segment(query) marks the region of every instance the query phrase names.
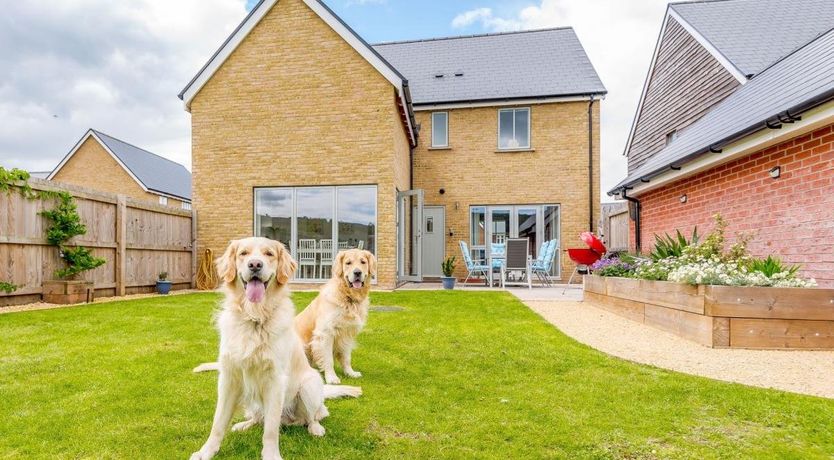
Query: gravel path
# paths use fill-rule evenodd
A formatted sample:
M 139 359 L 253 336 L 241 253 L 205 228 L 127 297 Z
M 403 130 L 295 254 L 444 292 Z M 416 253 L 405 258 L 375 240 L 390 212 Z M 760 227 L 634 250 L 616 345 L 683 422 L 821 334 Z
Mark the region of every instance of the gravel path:
M 525 301 L 528 306 L 567 335 L 582 343 L 611 355 L 628 360 L 690 374 L 750 385 L 830 398 L 834 398 L 834 351 L 799 351 L 720 349 L 709 348 L 594 307 L 589 302 L 567 301 Z
M 0 314 L 28 311 L 74 307 L 88 305 L 90 303 L 66 304 L 53 304 L 42 302 L 3 307 L 0 307 Z M 154 293 L 144 293 L 142 294 L 134 294 L 118 297 L 100 297 L 94 299 L 93 303 L 100 303 L 117 301 L 138 299 L 152 297 L 161 296 L 160 294 Z M 167 296 L 172 296 L 195 293 L 204 291 L 187 289 L 172 291 Z

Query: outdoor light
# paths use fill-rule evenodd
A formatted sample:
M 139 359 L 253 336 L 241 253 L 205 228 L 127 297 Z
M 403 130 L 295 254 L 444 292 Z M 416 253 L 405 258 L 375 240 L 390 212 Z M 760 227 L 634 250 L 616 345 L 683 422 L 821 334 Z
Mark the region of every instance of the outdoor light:
M 444 193 L 445 195 L 445 188 L 440 188 L 439 190 L 439 194 L 443 195 Z
M 775 166 L 769 170 L 769 174 L 771 178 L 776 179 L 780 177 L 781 173 L 781 167 L 779 166 Z
M 679 199 L 680 203 L 686 203 L 688 198 L 686 194 L 682 194 Z

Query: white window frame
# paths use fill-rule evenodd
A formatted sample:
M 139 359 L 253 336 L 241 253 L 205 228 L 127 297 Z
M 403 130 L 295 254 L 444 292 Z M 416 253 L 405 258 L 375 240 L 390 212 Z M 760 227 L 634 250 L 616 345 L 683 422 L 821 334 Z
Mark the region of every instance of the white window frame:
M 379 252 L 378 241 L 378 211 L 378 192 L 379 188 L 378 184 L 367 184 L 363 185 L 342 185 L 267 187 L 253 187 L 253 235 L 258 235 L 257 192 L 263 190 L 285 190 L 291 193 L 291 222 L 290 243 L 288 248 L 293 256 L 296 257 L 298 235 L 297 220 L 298 216 L 297 195 L 298 190 L 315 188 L 332 190 L 332 202 L 331 207 L 333 211 L 332 236 L 334 243 L 334 255 L 338 251 L 336 242 L 338 242 L 338 197 L 340 189 L 363 188 L 373 187 L 374 191 L 374 232 L 373 236 L 375 244 L 373 254 L 378 257 Z M 324 283 L 329 279 L 315 278 L 306 278 L 302 279 L 294 278 L 291 282 L 306 283 Z M 371 284 L 376 284 L 378 279 L 374 278 Z
M 450 143 L 449 140 L 450 135 L 449 130 L 449 111 L 439 111 L 435 112 L 432 112 L 431 117 L 431 148 L 448 148 Z M 441 114 L 445 115 L 445 131 L 446 135 L 445 144 L 441 145 L 438 145 L 434 143 L 435 138 L 434 133 L 435 135 L 435 116 Z
M 163 196 L 159 196 L 159 204 L 165 206 L 169 205 L 168 204 L 168 197 Z
M 532 125 L 532 111 L 530 107 L 513 107 L 515 108 L 498 109 L 497 126 L 497 149 L 500 151 L 507 151 L 530 150 L 532 149 L 531 141 Z M 528 132 L 526 146 L 510 147 L 501 147 L 501 114 L 507 112 L 513 112 L 513 118 L 512 126 L 513 132 L 513 138 L 516 139 L 515 128 L 516 113 L 520 111 L 526 111 L 528 118 Z
M 185 201 L 181 202 L 181 209 L 186 210 L 192 210 L 192 206 L 190 202 L 186 202 Z

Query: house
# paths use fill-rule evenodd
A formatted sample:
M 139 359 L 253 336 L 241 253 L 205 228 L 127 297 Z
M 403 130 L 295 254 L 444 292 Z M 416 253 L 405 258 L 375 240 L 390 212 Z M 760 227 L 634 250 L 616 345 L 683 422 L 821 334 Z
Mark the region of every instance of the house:
M 834 287 L 834 140 L 834 3 L 829 0 L 726 0 L 720 1 L 671 3 L 668 7 L 625 152 L 628 158 L 628 176 L 608 193 L 631 201 L 633 249 L 650 250 L 654 234 L 708 227 L 713 214 L 720 213 L 730 224 L 729 233 L 753 232 L 757 234 L 749 248 L 754 255 L 776 254 L 786 262 L 803 265 L 804 276 L 815 277 L 821 286 Z
M 182 165 L 91 128 L 84 135 L 46 178 L 50 180 L 82 186 L 105 192 L 128 195 L 133 198 L 187 210 L 191 210 L 191 173 Z
M 559 239 L 563 248 L 575 243 L 580 232 L 592 229 L 599 216 L 599 106 L 605 90 L 572 29 L 565 28 L 369 45 L 319 0 L 263 0 L 257 5 L 179 95 L 192 117 L 194 195 L 200 250 L 209 249 L 217 256 L 231 239 L 253 234 L 278 239 L 286 244 L 300 264 L 296 281 L 320 281 L 328 276 L 333 253 L 341 248 L 360 247 L 373 251 L 379 260 L 377 284 L 389 289 L 403 282 L 441 275 L 440 264 L 445 256 L 461 256 L 459 241 L 465 241 L 476 258 L 489 257 L 491 243 L 518 236 L 530 238 L 533 257 L 544 240 Z M 552 272 L 558 278 L 574 269 L 570 261 L 560 257 Z M 455 275 L 466 276 L 461 260 Z

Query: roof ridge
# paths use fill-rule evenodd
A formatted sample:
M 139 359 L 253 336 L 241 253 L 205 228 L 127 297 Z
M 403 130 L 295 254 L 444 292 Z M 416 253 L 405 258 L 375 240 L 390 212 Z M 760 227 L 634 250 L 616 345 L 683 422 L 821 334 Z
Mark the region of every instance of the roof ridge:
M 806 42 L 798 46 L 794 49 L 784 55 L 765 67 L 751 78 L 755 78 L 764 73 L 776 65 L 793 55 L 800 51 L 804 48 L 812 44 L 821 38 L 825 36 L 834 31 L 834 27 L 832 27 L 815 36 Z
M 372 47 L 390 45 L 411 43 L 439 41 L 485 37 L 511 35 L 562 30 L 572 30 L 573 26 L 561 26 L 557 27 L 530 29 L 512 31 L 462 35 L 454 36 L 437 37 L 420 39 L 406 40 L 400 40 L 381 42 L 371 44 Z
M 127 145 L 164 160 L 182 167 L 187 170 L 184 165 L 180 163 L 155 153 L 154 153 L 118 138 L 98 130 L 91 128 L 90 130 L 97 134 L 105 136 L 109 138 Z

